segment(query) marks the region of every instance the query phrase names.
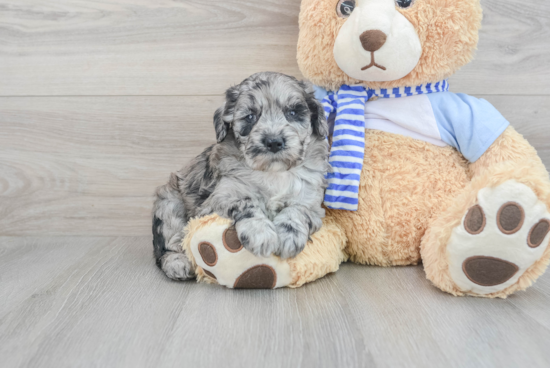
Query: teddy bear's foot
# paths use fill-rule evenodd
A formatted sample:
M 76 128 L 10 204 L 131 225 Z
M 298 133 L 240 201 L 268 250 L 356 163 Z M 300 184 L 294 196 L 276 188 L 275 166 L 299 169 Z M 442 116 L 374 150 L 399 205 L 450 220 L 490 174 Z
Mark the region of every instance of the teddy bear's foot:
M 550 226 L 550 214 L 545 204 L 539 200 L 533 191 L 526 185 L 511 180 L 493 188 L 484 188 L 478 192 L 477 203 L 466 212 L 459 226 L 453 229 L 447 248 L 449 274 L 456 287 L 463 293 L 473 295 L 486 296 L 504 291 L 514 285 L 526 271 L 544 256 L 549 242 Z
M 197 273 L 201 281 L 214 282 L 229 288 L 262 289 L 272 289 L 287 286 L 291 281 L 289 264 L 275 256 L 265 258 L 256 256 L 244 249 L 238 238 L 237 233 L 228 220 L 220 219 L 215 223 L 200 229 L 192 235 L 190 247 L 193 257 L 198 267 Z
M 318 279 L 329 273 L 336 272 L 341 262 L 347 260 L 347 255 L 343 252 L 347 240 L 344 232 L 331 217 L 324 218 L 322 228 L 313 235 L 303 251 L 294 258 L 284 259 L 274 256 L 265 258 L 256 256 L 243 248 L 232 225 L 230 220 L 222 218 L 216 215 L 210 215 L 200 218 L 192 219 L 185 230 L 186 234 L 182 246 L 196 270 L 198 282 L 216 283 L 231 288 L 242 288 L 269 289 L 283 287 L 295 288 Z

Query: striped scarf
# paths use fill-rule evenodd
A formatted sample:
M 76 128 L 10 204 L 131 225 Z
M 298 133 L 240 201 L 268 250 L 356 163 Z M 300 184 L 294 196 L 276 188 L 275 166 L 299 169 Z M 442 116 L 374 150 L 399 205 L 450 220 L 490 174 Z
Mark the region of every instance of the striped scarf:
M 328 95 L 322 100 L 327 120 L 331 113 L 336 113 L 332 145 L 329 160 L 331 171 L 327 174 L 328 186 L 325 195 L 324 203 L 327 208 L 355 211 L 358 209 L 358 195 L 360 179 L 363 165 L 365 145 L 365 103 L 374 96 L 382 98 L 396 98 L 438 92 L 448 91 L 449 83 L 445 80 L 435 83 L 430 83 L 414 87 L 401 87 L 390 89 L 368 89 L 362 86 L 353 86 L 343 85 L 337 93 Z

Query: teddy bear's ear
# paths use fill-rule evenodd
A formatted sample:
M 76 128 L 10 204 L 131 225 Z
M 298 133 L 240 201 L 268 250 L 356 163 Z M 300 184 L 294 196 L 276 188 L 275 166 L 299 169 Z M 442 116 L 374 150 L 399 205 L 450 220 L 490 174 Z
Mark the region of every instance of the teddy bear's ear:
M 223 141 L 227 135 L 230 125 L 233 120 L 234 108 L 236 104 L 238 98 L 240 94 L 240 85 L 229 88 L 226 92 L 226 101 L 223 106 L 217 109 L 214 115 L 214 125 L 216 133 L 217 142 L 219 143 Z
M 306 94 L 306 98 L 307 104 L 311 114 L 311 122 L 314 134 L 318 136 L 323 138 L 328 135 L 328 126 L 323 106 L 320 101 L 317 100 L 315 96 L 315 92 L 312 84 L 308 82 L 302 81 L 299 84 L 303 87 Z

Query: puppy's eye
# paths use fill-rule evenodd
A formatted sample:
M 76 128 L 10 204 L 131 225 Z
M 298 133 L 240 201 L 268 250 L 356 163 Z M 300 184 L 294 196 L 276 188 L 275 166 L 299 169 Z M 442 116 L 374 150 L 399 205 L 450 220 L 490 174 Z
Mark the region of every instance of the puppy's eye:
M 415 0 L 395 0 L 397 6 L 404 9 L 408 8 L 414 4 Z
M 254 123 L 256 120 L 256 115 L 254 114 L 249 114 L 249 115 L 245 117 L 245 120 L 249 123 Z
M 342 18 L 348 18 L 352 13 L 356 5 L 356 1 L 354 0 L 339 0 L 336 11 L 337 11 L 338 16 Z
M 293 122 L 300 121 L 300 115 L 302 114 L 301 112 L 303 111 L 301 106 L 299 105 L 297 106 L 293 106 L 293 107 L 286 110 L 285 114 L 286 118 L 289 122 Z

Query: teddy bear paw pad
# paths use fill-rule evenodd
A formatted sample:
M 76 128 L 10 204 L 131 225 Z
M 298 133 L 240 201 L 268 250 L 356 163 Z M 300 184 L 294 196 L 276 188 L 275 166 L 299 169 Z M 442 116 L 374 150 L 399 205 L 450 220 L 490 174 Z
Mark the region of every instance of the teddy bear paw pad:
M 526 270 L 542 257 L 549 243 L 550 225 L 550 214 L 545 205 L 528 186 L 511 180 L 499 186 L 480 190 L 477 197 L 478 203 L 470 208 L 465 215 L 460 225 L 453 230 L 448 246 L 449 268 L 452 279 L 463 292 L 482 295 L 498 292 L 516 283 Z
M 197 265 L 210 280 L 229 288 L 250 289 L 271 289 L 287 286 L 291 283 L 290 268 L 288 263 L 275 256 L 265 258 L 256 256 L 244 248 L 239 240 L 235 228 L 226 224 L 214 224 L 199 230 L 194 234 L 191 243 L 191 251 Z

